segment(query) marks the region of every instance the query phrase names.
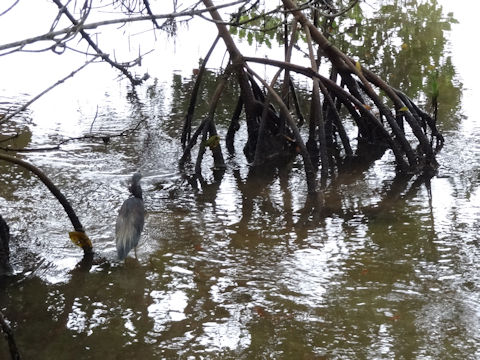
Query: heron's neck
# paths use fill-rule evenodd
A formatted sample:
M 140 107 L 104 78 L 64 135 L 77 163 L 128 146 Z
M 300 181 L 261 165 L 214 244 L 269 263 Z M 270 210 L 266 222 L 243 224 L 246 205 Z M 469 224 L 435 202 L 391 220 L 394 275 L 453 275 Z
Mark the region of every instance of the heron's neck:
M 133 184 L 132 186 L 131 184 L 129 191 L 130 189 L 131 194 L 135 197 L 141 199 L 143 199 L 142 194 L 142 190 L 139 184 Z

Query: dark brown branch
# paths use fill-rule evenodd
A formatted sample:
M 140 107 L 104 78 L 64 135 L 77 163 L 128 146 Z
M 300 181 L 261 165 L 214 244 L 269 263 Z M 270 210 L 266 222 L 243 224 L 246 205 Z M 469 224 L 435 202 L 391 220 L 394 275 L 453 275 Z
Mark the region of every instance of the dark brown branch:
M 282 100 L 280 96 L 276 93 L 274 89 L 268 85 L 268 83 L 246 65 L 249 72 L 255 76 L 267 89 L 273 100 L 281 109 L 287 116 L 287 122 L 294 134 L 296 143 L 300 149 L 300 152 L 302 156 L 305 168 L 307 183 L 308 192 L 312 194 L 316 193 L 315 172 L 309 154 L 298 129 L 285 104 Z
M 380 77 L 369 70 L 362 67 L 361 73 L 365 75 L 365 79 L 369 81 L 376 86 L 385 92 L 388 97 L 393 101 L 396 111 L 402 111 L 404 116 L 417 139 L 418 139 L 424 153 L 429 161 L 435 161 L 433 152 L 426 136 L 418 123 L 414 118 L 410 111 L 400 110 L 406 106 L 393 88 L 380 78 Z M 393 117 L 390 112 L 383 104 L 377 95 L 374 96 L 379 100 L 372 98 L 377 106 L 380 104 L 379 110 L 384 114 L 388 114 L 387 119 L 395 134 L 399 139 L 404 147 L 407 149 L 404 143 L 408 143 L 403 134 L 399 133 L 399 129 L 395 121 L 392 121 Z M 406 154 L 412 164 L 410 157 L 411 155 L 407 150 Z M 367 90 L 369 94 L 373 91 L 368 85 Z M 354 63 L 353 59 L 350 59 L 350 63 Z
M 433 118 L 427 113 L 421 109 L 405 94 L 399 90 L 394 89 L 397 94 L 407 106 L 412 114 L 417 120 L 420 123 L 427 124 L 432 132 L 432 136 L 436 137 L 437 141 L 437 146 L 442 146 L 444 142 L 444 138 L 439 132 L 436 126 L 436 122 L 434 118 Z
M 160 29 L 160 27 L 155 18 L 154 19 L 154 14 L 153 14 L 148 0 L 143 0 L 143 2 L 147 11 L 148 14 L 152 17 L 152 21 L 154 25 L 157 29 Z
M 323 35 L 305 16 L 296 6 L 292 0 L 281 0 L 286 8 L 292 11 L 292 13 L 302 25 L 308 26 L 313 39 L 322 49 L 333 65 L 340 72 L 355 74 L 361 81 L 367 94 L 373 101 L 379 110 L 386 118 L 396 138 L 400 143 L 409 161 L 410 167 L 416 167 L 417 163 L 417 159 L 409 143 L 402 132 L 390 110 L 384 105 L 380 98 L 373 89 L 369 81 L 384 90 L 394 103 L 397 110 L 403 108 L 404 105 L 396 94 L 377 76 L 366 69 L 356 66 L 356 63 L 328 41 Z M 421 131 L 419 132 L 416 124 L 410 124 L 414 133 L 419 140 L 426 154 L 429 155 L 428 149 L 425 146 L 425 139 L 422 135 Z M 408 119 L 412 115 L 407 111 L 405 115 Z M 370 79 L 367 80 L 366 76 Z
M 270 104 L 271 96 L 267 94 L 267 98 L 264 101 L 258 134 L 257 138 L 254 158 L 253 163 L 254 166 L 258 166 L 262 164 L 265 158 L 264 153 L 265 132 L 268 119 L 272 110 Z M 287 41 L 288 45 L 285 50 L 285 61 L 290 63 L 293 46 L 295 43 L 295 36 L 297 32 L 297 23 L 294 19 L 291 30 L 290 37 L 290 41 Z M 282 85 L 282 99 L 288 110 L 288 93 L 290 78 L 288 71 L 285 71 L 283 84 Z M 278 132 L 279 135 L 284 135 L 285 131 L 285 122 L 286 115 L 280 110 L 280 122 Z M 271 87 L 273 87 L 281 73 L 285 69 L 279 68 L 279 69 L 271 81 Z M 256 84 L 253 78 L 251 80 L 252 84 Z
M 253 162 L 253 166 L 258 166 L 262 164 L 264 160 L 264 151 L 263 144 L 264 146 L 265 131 L 268 117 L 269 113 L 271 96 L 269 92 L 264 100 L 260 124 L 258 131 L 257 141 L 256 142 L 255 153 Z M 271 82 L 271 87 L 273 87 L 277 80 L 283 70 L 280 68 L 274 76 Z
M 220 38 L 221 37 L 217 36 L 206 55 L 199 70 L 195 83 L 194 87 L 192 91 L 188 108 L 184 123 L 181 139 L 182 146 L 185 147 L 186 142 L 190 140 L 191 132 L 191 126 L 197 98 L 203 76 L 206 70 L 206 65 L 210 57 Z
M 122 130 L 120 133 L 114 134 L 109 134 L 97 135 L 89 134 L 82 136 L 70 138 L 65 139 L 61 141 L 56 145 L 48 147 L 36 148 L 20 148 L 4 147 L 0 147 L 0 151 L 1 150 L 8 152 L 32 152 L 51 151 L 58 150 L 62 147 L 60 146 L 72 141 L 85 140 L 100 140 L 105 144 L 109 143 L 111 138 L 127 136 L 139 129 L 140 125 L 146 121 L 146 119 L 141 119 L 135 126 L 131 128 Z
M 234 111 L 232 117 L 227 133 L 226 138 L 226 145 L 228 150 L 231 155 L 235 152 L 234 145 L 234 139 L 236 131 L 238 131 L 240 127 L 239 120 L 243 107 L 243 100 L 241 96 L 240 96 L 238 100 Z
M 287 34 L 288 26 L 285 20 L 285 62 L 291 62 L 291 57 L 294 44 L 295 46 L 296 36 L 298 31 L 297 26 L 297 21 L 294 19 L 291 25 L 291 31 L 289 39 Z M 289 91 L 290 87 L 291 79 L 288 69 L 285 69 L 284 74 L 284 79 L 282 85 L 281 95 L 284 102 L 289 109 Z M 283 128 L 285 125 L 285 115 L 280 112 L 280 125 L 281 127 L 279 132 L 283 134 L 284 130 Z M 292 95 L 295 97 L 295 94 Z M 285 19 L 286 21 L 286 14 Z
M 8 343 L 10 355 L 12 360 L 20 360 L 21 358 L 19 351 L 17 347 L 13 332 L 11 328 L 7 322 L 6 321 L 1 311 L 0 314 L 0 326 Z
M 15 0 L 15 2 L 9 7 L 1 13 L 0 12 L 0 16 L 3 16 L 4 15 L 12 9 L 19 1 L 20 0 Z
M 183 167 L 185 163 L 190 156 L 191 152 L 191 150 L 196 143 L 198 136 L 202 133 L 203 129 L 207 123 L 208 122 L 208 118 L 206 116 L 206 118 L 202 120 L 202 121 L 192 136 L 190 140 L 185 148 L 181 158 L 180 157 L 179 163 L 179 167 Z
M 292 80 L 290 77 L 289 82 L 289 84 L 290 92 L 292 96 L 293 103 L 295 108 L 295 112 L 298 119 L 298 127 L 302 126 L 304 122 L 304 118 L 300 108 L 299 102 L 297 97 L 295 88 Z
M 115 61 L 111 60 L 109 55 L 103 52 L 98 46 L 91 38 L 83 28 L 79 28 L 79 32 L 81 35 L 87 42 L 103 60 L 108 63 L 113 67 L 117 69 L 125 75 L 129 79 L 133 86 L 138 85 L 142 82 L 142 80 L 134 78 L 126 68 L 124 65 L 121 65 Z M 58 0 L 52 0 L 58 7 L 67 17 L 74 26 L 75 27 L 82 26 L 84 18 L 81 23 L 77 21 L 73 15 L 69 12 L 65 5 L 64 5 Z
M 258 135 L 256 141 L 254 159 L 251 166 L 258 166 L 262 165 L 265 159 L 265 151 L 264 147 L 265 135 L 265 131 L 269 112 L 270 102 L 270 97 L 268 94 L 264 100 L 260 123 L 258 130 Z M 279 72 L 275 75 L 278 77 Z
M 322 81 L 319 81 L 320 90 L 322 91 L 323 95 L 329 106 L 328 109 L 332 113 L 334 121 L 341 139 L 345 152 L 346 156 L 350 156 L 353 154 L 347 134 L 341 121 L 340 116 L 335 106 L 335 104 L 326 87 Z
M 14 51 L 21 49 L 27 45 L 39 42 L 40 41 L 54 41 L 58 36 L 66 34 L 74 34 L 81 30 L 89 30 L 96 29 L 103 26 L 123 24 L 135 22 L 148 21 L 152 20 L 152 18 L 157 19 L 166 19 L 182 17 L 190 18 L 214 9 L 220 9 L 233 6 L 245 2 L 245 0 L 232 1 L 233 2 L 212 7 L 208 7 L 204 9 L 183 11 L 178 13 L 163 14 L 151 16 L 142 16 L 114 19 L 108 20 L 79 25 L 68 27 L 57 31 L 53 31 L 37 36 L 6 44 L 0 45 L 0 51 L 16 48 Z M 0 56 L 6 54 L 4 53 L 0 55 Z
M 336 95 L 347 101 L 351 102 L 362 114 L 367 119 L 381 132 L 388 143 L 389 143 L 396 158 L 397 163 L 402 170 L 407 170 L 408 165 L 403 158 L 403 152 L 398 147 L 382 124 L 370 111 L 365 108 L 364 104 L 331 80 L 315 72 L 310 68 L 306 68 L 301 66 L 276 60 L 262 58 L 248 57 L 244 57 L 244 60 L 248 62 L 253 62 L 275 66 L 280 67 L 289 68 L 289 70 L 299 73 L 311 78 L 318 78 L 332 91 L 334 91 Z
M 202 132 L 202 141 L 200 144 L 200 148 L 198 153 L 197 158 L 195 169 L 196 175 L 201 174 L 201 165 L 203 158 L 205 150 L 205 143 L 207 139 L 207 131 L 211 136 L 217 136 L 216 128 L 214 121 L 214 114 L 221 96 L 225 87 L 227 83 L 229 73 L 227 69 L 226 74 L 221 77 L 214 94 L 211 99 L 210 104 L 209 112 L 207 116 L 207 120 L 203 127 Z M 211 148 L 214 155 L 214 164 L 215 168 L 221 168 L 225 167 L 223 156 L 221 152 L 220 143 L 215 146 Z
M 248 77 L 243 68 L 244 63 L 242 57 L 242 55 L 238 49 L 228 29 L 224 24 L 216 23 L 219 35 L 221 36 L 225 44 L 230 55 L 232 64 L 237 74 L 245 107 L 246 120 L 249 133 L 256 127 L 255 99 L 249 83 Z M 211 0 L 202 0 L 206 8 L 210 9 L 210 15 L 214 21 L 222 22 L 222 19 L 216 8 Z
M 313 78 L 313 84 L 311 108 L 309 132 L 309 139 L 307 143 L 311 149 L 316 150 L 316 146 L 315 129 L 318 128 L 318 134 L 320 145 L 320 156 L 322 165 L 321 170 L 322 176 L 326 177 L 328 175 L 329 163 L 329 159 L 328 154 L 324 120 L 322 114 L 322 109 L 320 99 L 320 91 L 318 78 Z M 317 64 L 315 58 L 309 28 L 304 25 L 304 30 L 306 35 L 309 52 L 310 64 L 314 72 L 318 72 Z
M 70 220 L 76 232 L 86 233 L 70 203 L 63 194 L 43 172 L 38 168 L 32 164 L 26 161 L 4 154 L 0 154 L 0 159 L 12 163 L 14 163 L 30 171 L 36 175 L 47 187 L 62 205 Z M 88 246 L 83 246 L 84 253 L 90 253 L 92 250 L 92 248 Z

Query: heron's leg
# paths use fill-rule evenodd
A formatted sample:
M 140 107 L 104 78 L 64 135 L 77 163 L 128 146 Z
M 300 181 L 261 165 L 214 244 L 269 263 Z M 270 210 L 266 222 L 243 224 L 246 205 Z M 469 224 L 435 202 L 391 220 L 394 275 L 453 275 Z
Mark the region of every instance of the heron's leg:
M 136 247 L 134 247 L 134 251 L 135 259 L 139 260 L 137 258 Z

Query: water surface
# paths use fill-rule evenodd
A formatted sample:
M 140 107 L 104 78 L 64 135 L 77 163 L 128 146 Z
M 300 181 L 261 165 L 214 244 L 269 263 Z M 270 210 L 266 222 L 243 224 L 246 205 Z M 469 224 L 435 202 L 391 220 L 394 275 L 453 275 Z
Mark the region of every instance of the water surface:
M 181 155 L 179 138 L 192 78 L 180 72 L 165 81 L 152 79 L 138 90 L 139 103 L 130 96 L 128 84 L 107 82 L 86 94 L 69 82 L 54 96 L 44 99 L 1 130 L 3 135 L 22 133 L 9 146 L 34 148 L 57 144 L 61 139 L 89 134 L 115 134 L 140 124 L 138 130 L 127 136 L 111 137 L 107 145 L 100 141 L 69 141 L 58 150 L 16 154 L 42 168 L 72 202 L 95 247 L 95 263 L 86 269 L 82 265 L 82 252 L 67 239 L 71 226 L 61 206 L 35 177 L 12 165 L 0 162 L 0 210 L 12 229 L 11 258 L 15 276 L 1 279 L 0 308 L 13 327 L 20 350 L 25 359 L 107 359 L 152 358 L 211 359 L 374 359 L 472 359 L 480 357 L 480 297 L 479 240 L 480 226 L 480 124 L 474 111 L 461 100 L 470 98 L 479 91 L 463 85 L 468 82 L 464 59 L 459 59 L 459 30 L 475 20 L 460 14 L 460 24 L 450 29 L 451 16 L 434 1 L 415 1 L 393 7 L 388 1 L 364 27 L 352 27 L 345 37 L 362 46 L 348 48 L 349 53 L 368 58 L 365 49 L 373 50 L 371 66 L 418 101 L 427 104 L 431 66 L 438 70 L 442 81 L 439 125 L 447 141 L 438 156 L 440 166 L 437 176 L 429 180 L 415 176 L 396 177 L 392 156 L 388 153 L 369 167 L 351 169 L 334 175 L 324 193 L 325 204 L 317 209 L 306 196 L 306 185 L 301 161 L 255 174 L 250 171 L 241 151 L 241 128 L 236 155 L 228 157 L 225 173 L 212 172 L 210 159 L 203 166 L 204 179 L 193 179 L 189 168 L 181 172 L 176 164 Z M 131 256 L 125 263 L 115 260 L 114 228 L 116 213 L 128 194 L 126 186 L 132 172 L 141 170 L 147 220 L 136 260 Z M 29 95 L 10 94 L 3 88 L 1 107 L 9 106 Z M 228 126 L 227 115 L 218 119 L 219 132 L 224 135 Z M 0 358 L 8 358 L 6 342 L 0 342 Z M 206 100 L 214 89 L 209 87 L 202 92 Z M 234 101 L 234 88 L 225 98 Z M 227 101 L 219 114 L 227 113 Z

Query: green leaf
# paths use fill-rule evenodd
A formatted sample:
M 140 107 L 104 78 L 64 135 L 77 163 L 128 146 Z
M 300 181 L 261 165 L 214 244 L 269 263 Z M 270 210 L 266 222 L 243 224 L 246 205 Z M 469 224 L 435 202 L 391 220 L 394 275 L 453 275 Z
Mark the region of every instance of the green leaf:
M 238 35 L 240 38 L 245 38 L 246 34 L 246 30 L 244 29 L 240 29 Z
M 247 35 L 247 41 L 249 45 L 252 45 L 254 36 L 255 35 L 251 32 L 250 31 Z
M 242 23 L 249 20 L 250 17 L 247 15 L 242 15 L 239 20 L 240 23 Z
M 207 148 L 207 146 L 211 149 L 212 149 L 219 145 L 220 141 L 220 137 L 218 135 L 214 135 L 212 136 L 204 142 L 204 144 Z

